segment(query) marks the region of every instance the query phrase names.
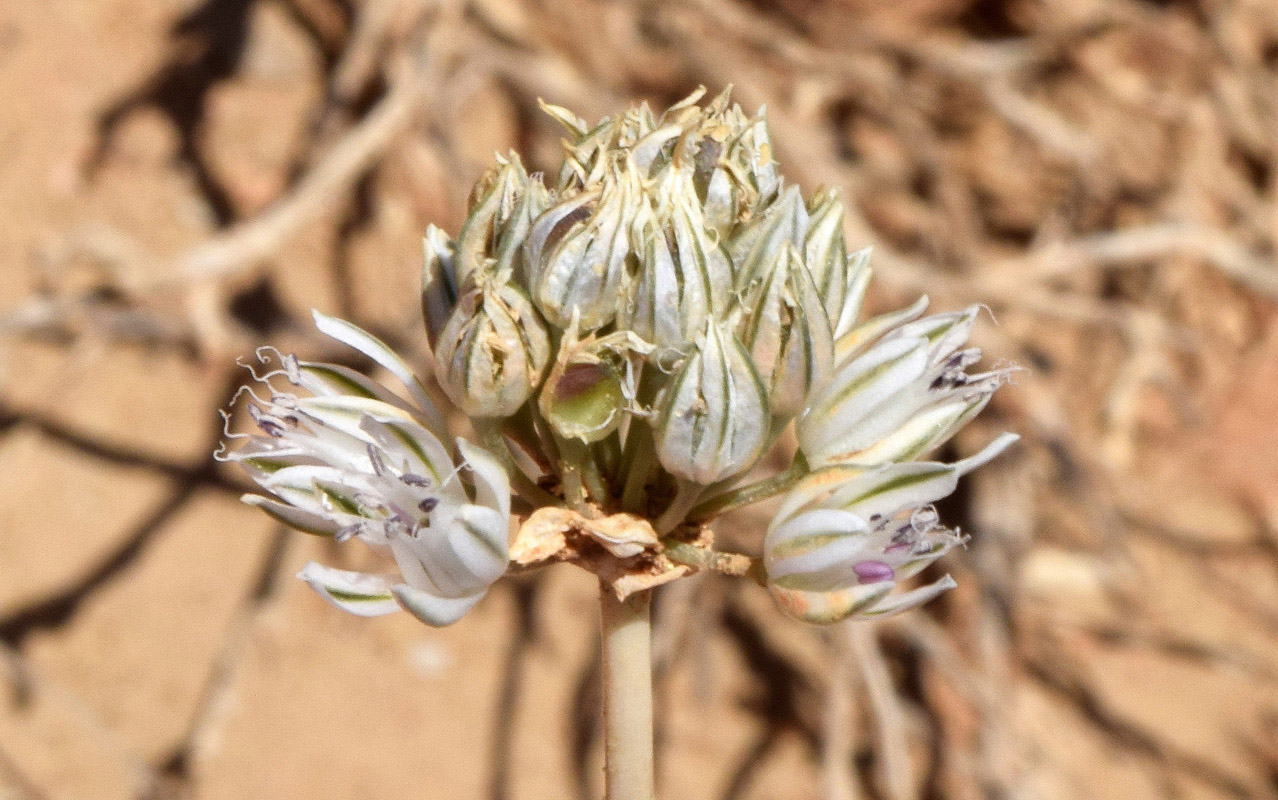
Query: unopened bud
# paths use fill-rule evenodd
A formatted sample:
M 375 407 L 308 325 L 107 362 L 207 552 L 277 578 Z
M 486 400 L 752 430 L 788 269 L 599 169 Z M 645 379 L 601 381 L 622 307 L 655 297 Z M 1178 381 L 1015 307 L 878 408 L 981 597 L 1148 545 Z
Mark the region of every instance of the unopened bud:
M 625 275 L 625 260 L 630 250 L 628 232 L 639 198 L 638 176 L 629 167 L 616 168 L 600 185 L 550 208 L 534 224 L 528 240 L 528 253 L 533 301 L 552 324 L 565 329 L 576 310 L 582 330 L 593 330 L 608 324 L 615 316 Z
M 721 313 L 727 306 L 732 277 L 731 266 L 726 255 L 707 234 L 688 172 L 672 173 L 665 204 L 669 219 L 663 220 L 645 198 L 632 235 L 639 271 L 630 288 L 629 298 L 620 311 L 622 324 L 662 350 L 685 347 L 704 326 L 708 319 Z
M 550 345 L 546 331 L 531 303 L 517 288 L 507 284 L 498 288 L 487 286 L 475 288 L 464 294 L 443 330 L 435 352 L 439 381 L 453 402 L 471 417 L 504 417 L 513 414 L 529 397 L 539 384 L 550 357 Z
M 729 245 L 729 252 L 736 271 L 736 287 L 739 292 L 749 291 L 750 285 L 764 279 L 784 256 L 786 248 L 791 245 L 801 247 L 808 223 L 808 214 L 798 187 L 792 186 L 775 202 L 737 234 Z
M 575 329 L 570 327 L 561 344 L 558 358 L 540 394 L 539 407 L 542 415 L 561 437 L 590 443 L 602 439 L 618 428 L 625 412 L 633 403 L 636 379 L 631 354 L 646 355 L 653 348 L 629 331 L 615 333 L 599 338 L 592 336 L 583 341 L 577 341 Z
M 654 430 L 659 461 L 670 473 L 704 485 L 744 472 L 757 460 L 767 441 L 771 419 L 766 388 L 745 349 L 733 333 L 712 322 L 707 325 L 703 338 L 678 370 L 659 403 Z
M 741 337 L 770 393 L 771 410 L 775 417 L 792 417 L 802 410 L 810 393 L 829 376 L 833 361 L 833 337 L 818 293 L 808 270 L 795 248 L 791 244 L 777 268 L 756 286 L 741 326 Z
M 804 258 L 819 293 L 824 300 L 825 309 L 832 326 L 839 320 L 848 288 L 849 274 L 844 229 L 844 209 L 836 190 L 823 190 L 814 200 L 810 218 L 803 245 Z
M 455 250 L 455 268 L 458 279 L 463 283 L 476 274 L 493 275 L 505 270 L 514 269 L 532 220 L 549 205 L 549 195 L 537 176 L 529 176 L 516 154 L 512 153 L 506 158 L 499 158 L 497 165 L 488 171 L 476 186 L 472 194 L 469 214 L 458 235 Z

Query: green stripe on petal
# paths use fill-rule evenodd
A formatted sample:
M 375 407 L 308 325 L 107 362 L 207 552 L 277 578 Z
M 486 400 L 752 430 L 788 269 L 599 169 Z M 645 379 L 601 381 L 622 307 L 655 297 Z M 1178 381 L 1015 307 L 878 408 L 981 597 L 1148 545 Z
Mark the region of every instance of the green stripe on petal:
M 391 592 L 389 582 L 380 576 L 331 568 L 310 561 L 297 575 L 332 605 L 357 616 L 368 617 L 380 616 L 400 610 Z

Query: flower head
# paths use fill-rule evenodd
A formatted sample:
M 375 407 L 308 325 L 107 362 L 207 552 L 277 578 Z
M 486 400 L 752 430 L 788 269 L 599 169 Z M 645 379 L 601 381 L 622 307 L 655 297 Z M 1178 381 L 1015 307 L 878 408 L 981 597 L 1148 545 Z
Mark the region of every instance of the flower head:
M 809 198 L 779 175 L 763 112 L 749 117 L 724 93 L 702 106 L 701 90 L 658 116 L 642 104 L 592 126 L 565 108 L 542 106 L 567 129 L 563 159 L 551 182 L 527 170 L 516 154 L 499 157 L 471 194 L 467 218 L 454 239 L 432 225 L 425 234 L 421 304 L 437 382 L 485 447 L 448 437 L 444 419 L 411 369 L 383 344 L 349 324 L 317 314 L 320 330 L 364 352 L 406 385 L 403 397 L 346 368 L 283 358 L 283 367 L 265 378 L 267 398 L 249 404 L 259 432 L 226 458 L 239 462 L 270 496 L 245 499 L 297 528 L 390 550 L 403 580 L 356 575 L 311 564 L 301 575 L 334 604 L 363 615 L 405 608 L 434 625 L 452 622 L 503 573 L 510 552 L 523 567 L 551 559 L 573 560 L 607 578 L 618 592 L 644 590 L 716 559 L 675 563 L 671 554 L 705 541 L 698 529 L 725 509 L 789 491 L 764 541 L 766 583 L 784 609 L 813 622 L 910 608 L 951 585 L 947 578 L 910 592 L 894 590 L 962 539 L 941 525 L 931 504 L 954 489 L 958 477 L 993 457 L 1012 440 L 1005 435 L 973 458 L 950 464 L 921 462 L 985 406 L 1010 370 L 973 372 L 981 351 L 965 346 L 979 308 L 923 316 L 927 298 L 902 311 L 859 321 L 870 273 L 868 249 L 849 251 L 844 234 L 845 209 L 836 191 L 822 188 Z M 790 425 L 800 452 L 784 476 L 749 482 Z M 610 536 L 626 530 L 624 549 Z M 520 530 L 510 550 L 506 533 Z

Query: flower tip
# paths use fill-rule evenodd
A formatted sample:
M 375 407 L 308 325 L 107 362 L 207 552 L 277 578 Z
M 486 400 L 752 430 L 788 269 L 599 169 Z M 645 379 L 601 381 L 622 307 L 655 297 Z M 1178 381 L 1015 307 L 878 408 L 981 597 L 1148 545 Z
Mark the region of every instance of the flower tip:
M 1006 432 L 997 437 L 976 454 L 955 464 L 959 475 L 964 475 L 988 463 L 1000 455 L 1021 438 L 1019 434 Z

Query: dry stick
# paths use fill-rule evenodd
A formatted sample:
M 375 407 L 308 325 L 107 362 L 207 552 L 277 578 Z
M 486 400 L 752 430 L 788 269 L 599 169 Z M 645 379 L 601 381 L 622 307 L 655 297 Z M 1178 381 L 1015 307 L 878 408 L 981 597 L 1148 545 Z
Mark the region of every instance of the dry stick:
M 1169 222 L 1097 234 L 1047 246 L 1024 256 L 1002 262 L 981 279 L 982 286 L 1008 282 L 1023 283 L 1029 280 L 1048 280 L 1087 266 L 1111 267 L 1162 258 L 1179 253 L 1200 257 L 1220 271 L 1259 292 L 1272 297 L 1278 297 L 1278 265 L 1272 260 L 1255 255 L 1226 233 L 1194 224 Z
M 604 716 L 606 800 L 654 800 L 654 739 L 653 720 L 650 592 L 646 591 L 630 595 L 626 600 L 619 600 L 609 584 L 600 582 Z
M 333 197 L 369 168 L 396 137 L 408 128 L 426 100 L 427 68 L 401 69 L 390 91 L 361 122 L 336 144 L 323 160 L 300 181 L 295 191 L 260 215 L 195 247 L 182 257 L 176 273 L 158 277 L 152 285 L 219 277 L 250 267 L 268 257 L 307 224 L 320 217 L 331 207 Z
M 877 631 L 873 623 L 853 619 L 845 624 L 850 645 L 865 682 L 871 706 L 874 713 L 878 749 L 883 761 L 883 775 L 888 797 L 892 800 L 909 800 L 916 797 L 915 782 L 910 760 L 905 718 L 885 660 L 877 640 Z

